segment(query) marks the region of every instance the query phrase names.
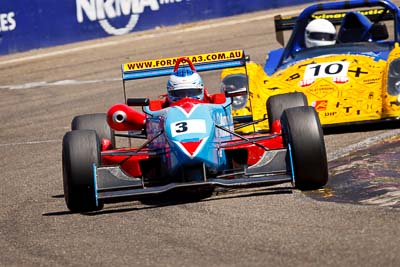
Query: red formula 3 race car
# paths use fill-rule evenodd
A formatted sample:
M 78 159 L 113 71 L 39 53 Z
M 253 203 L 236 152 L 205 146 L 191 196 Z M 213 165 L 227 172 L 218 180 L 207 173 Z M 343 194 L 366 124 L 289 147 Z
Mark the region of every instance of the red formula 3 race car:
M 62 150 L 63 179 L 65 198 L 68 209 L 73 212 L 83 212 L 101 210 L 106 203 L 136 200 L 165 193 L 182 194 L 189 192 L 200 199 L 211 196 L 215 187 L 232 188 L 268 186 L 283 183 L 290 183 L 296 188 L 303 190 L 317 189 L 327 184 L 328 174 L 326 152 L 320 123 L 314 108 L 306 106 L 292 107 L 281 111 L 281 117 L 272 123 L 270 133 L 239 135 L 233 127 L 241 127 L 234 123 L 231 113 L 232 97 L 248 93 L 246 88 L 224 88 L 223 93 L 209 94 L 201 86 L 189 89 L 192 94 L 200 89 L 205 96 L 192 98 L 177 83 L 166 99 L 127 98 L 126 81 L 138 79 L 186 73 L 191 73 L 235 67 L 245 67 L 246 63 L 244 52 L 239 50 L 184 57 L 133 62 L 121 65 L 125 97 L 125 103 L 113 105 L 105 114 L 89 114 L 77 116 L 72 120 L 72 129 L 64 135 Z M 145 141 L 137 147 L 131 146 L 116 148 L 116 137 L 141 138 Z M 291 94 L 292 97 L 298 98 L 299 94 Z

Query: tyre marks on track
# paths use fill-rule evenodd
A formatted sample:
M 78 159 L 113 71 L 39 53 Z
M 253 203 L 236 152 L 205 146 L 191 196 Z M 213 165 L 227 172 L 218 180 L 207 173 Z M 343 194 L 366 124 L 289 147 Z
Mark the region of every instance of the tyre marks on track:
M 400 208 L 400 136 L 393 136 L 393 137 L 380 142 L 367 148 L 356 151 L 346 156 L 330 161 L 329 165 L 330 175 L 330 179 L 326 187 L 320 190 L 308 193 L 310 197 L 320 200 L 367 205 L 375 205 L 396 208 Z

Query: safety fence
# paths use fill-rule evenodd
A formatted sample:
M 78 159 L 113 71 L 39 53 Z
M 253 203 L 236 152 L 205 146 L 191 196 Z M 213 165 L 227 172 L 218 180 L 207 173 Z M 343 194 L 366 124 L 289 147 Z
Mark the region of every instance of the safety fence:
M 256 11 L 311 2 L 316 0 L 31 0 L 27 1 L 21 0 L 11 0 L 0 3 L 0 54 L 8 54 L 32 49 L 52 46 L 115 35 L 119 35 L 164 26 L 234 15 Z

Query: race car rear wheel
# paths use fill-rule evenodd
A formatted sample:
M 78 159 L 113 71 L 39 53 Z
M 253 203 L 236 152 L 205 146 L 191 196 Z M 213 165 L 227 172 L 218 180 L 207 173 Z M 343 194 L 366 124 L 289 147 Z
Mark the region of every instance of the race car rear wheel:
M 95 167 L 99 165 L 101 157 L 100 154 L 100 141 L 98 136 L 94 130 L 77 130 L 68 132 L 64 135 L 62 149 L 63 181 L 65 199 L 68 209 L 74 212 L 96 211 L 102 208 L 102 204 L 98 203 L 96 195 L 95 171 Z
M 296 107 L 284 110 L 281 120 L 284 140 L 288 147 L 291 156 L 288 160 L 293 176 L 293 182 L 295 187 L 302 190 L 312 190 L 320 188 L 326 184 L 328 180 L 328 168 L 326 152 L 322 129 L 318 116 L 313 107 Z
M 76 116 L 72 121 L 71 126 L 71 130 L 95 130 L 100 139 L 106 139 L 111 141 L 111 149 L 116 147 L 115 135 L 114 130 L 111 129 L 107 122 L 107 118 L 105 113 L 98 113 L 94 114 L 88 114 Z
M 282 114 L 284 110 L 289 108 L 301 106 L 307 106 L 308 104 L 306 96 L 300 92 L 296 92 L 292 93 L 280 94 L 269 97 L 266 104 L 267 108 L 267 111 L 269 127 L 271 130 L 273 122 L 280 119 Z

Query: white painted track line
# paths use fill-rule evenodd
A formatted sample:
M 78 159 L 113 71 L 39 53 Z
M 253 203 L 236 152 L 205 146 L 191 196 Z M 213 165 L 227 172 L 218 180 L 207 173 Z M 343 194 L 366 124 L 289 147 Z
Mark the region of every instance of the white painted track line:
M 346 147 L 342 149 L 338 149 L 327 154 L 328 160 L 328 161 L 332 161 L 337 159 L 348 155 L 352 152 L 360 150 L 365 148 L 389 138 L 397 136 L 400 136 L 400 129 L 396 129 L 392 130 L 386 131 L 385 132 L 375 136 L 370 137 L 359 142 Z

